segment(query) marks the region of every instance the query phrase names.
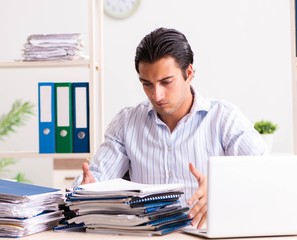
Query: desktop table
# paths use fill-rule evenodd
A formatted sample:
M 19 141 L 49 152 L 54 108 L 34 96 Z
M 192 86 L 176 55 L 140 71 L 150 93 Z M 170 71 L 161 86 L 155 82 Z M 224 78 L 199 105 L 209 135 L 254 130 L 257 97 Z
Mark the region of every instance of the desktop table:
M 179 232 L 174 232 L 166 235 L 149 237 L 131 236 L 107 235 L 91 233 L 77 232 L 67 232 L 63 231 L 63 232 L 46 231 L 44 232 L 38 233 L 18 239 L 23 240 L 96 240 L 100 239 L 109 240 L 132 240 L 152 239 L 156 238 L 156 240 L 192 240 L 196 239 L 199 240 L 203 240 L 204 238 L 199 237 Z M 261 240 L 297 240 L 297 234 L 296 236 L 268 237 L 261 237 Z M 11 240 L 11 238 L 0 238 L 0 240 Z M 232 238 L 232 240 L 238 239 L 242 240 L 245 238 Z M 260 239 L 260 238 L 248 238 L 249 240 Z
M 91 233 L 79 232 L 61 231 L 57 232 L 51 231 L 44 231 L 46 232 L 42 232 L 30 235 L 25 237 L 19 238 L 17 239 L 24 240 L 97 240 L 101 239 L 108 240 L 132 240 L 151 239 L 156 238 L 160 240 L 174 240 L 172 239 L 181 240 L 189 240 L 198 239 L 194 236 L 178 232 L 173 232 L 173 233 L 161 236 L 151 236 L 153 237 L 145 236 L 141 236 L 119 235 L 110 235 Z M 0 238 L 0 240 L 11 240 L 11 238 Z

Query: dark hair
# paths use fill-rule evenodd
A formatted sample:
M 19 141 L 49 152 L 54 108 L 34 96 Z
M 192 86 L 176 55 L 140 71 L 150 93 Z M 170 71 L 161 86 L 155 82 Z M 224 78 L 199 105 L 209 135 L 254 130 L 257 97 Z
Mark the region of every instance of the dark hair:
M 190 64 L 193 64 L 193 52 L 185 36 L 180 32 L 174 29 L 158 28 L 147 35 L 142 39 L 140 43 L 136 49 L 135 62 L 135 67 L 138 74 L 139 72 L 139 62 L 153 63 L 159 60 L 164 57 L 170 57 L 174 58 L 179 67 L 182 71 L 186 80 L 186 70 Z

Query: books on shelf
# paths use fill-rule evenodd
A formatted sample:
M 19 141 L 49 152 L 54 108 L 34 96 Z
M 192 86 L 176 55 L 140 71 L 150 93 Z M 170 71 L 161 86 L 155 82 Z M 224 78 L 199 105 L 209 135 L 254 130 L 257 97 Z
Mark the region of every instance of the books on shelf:
M 62 212 L 59 208 L 59 204 L 63 204 L 63 196 L 59 189 L 51 188 L 18 182 L 5 180 L 0 180 L 0 237 L 21 237 L 46 230 L 53 229 L 63 217 Z
M 83 35 L 80 33 L 63 33 L 61 34 L 33 34 L 28 36 L 26 42 L 24 46 L 22 57 L 22 61 L 46 61 L 69 60 L 74 60 L 87 59 L 83 52 L 84 52 Z
M 66 209 L 64 212 L 68 225 L 55 228 L 55 230 L 71 230 L 71 226 L 77 226 L 83 224 L 84 228 L 87 232 L 133 235 L 142 235 L 146 236 L 167 234 L 190 224 L 191 220 L 188 216 L 187 212 L 189 208 L 180 206 L 179 199 L 183 193 L 183 184 L 141 184 L 121 179 L 115 179 L 106 181 L 83 185 L 79 186 L 66 194 Z
M 88 82 L 77 82 L 73 83 L 69 82 L 58 83 L 48 82 L 38 82 L 39 116 L 39 153 L 87 153 L 90 151 L 89 130 L 89 86 Z

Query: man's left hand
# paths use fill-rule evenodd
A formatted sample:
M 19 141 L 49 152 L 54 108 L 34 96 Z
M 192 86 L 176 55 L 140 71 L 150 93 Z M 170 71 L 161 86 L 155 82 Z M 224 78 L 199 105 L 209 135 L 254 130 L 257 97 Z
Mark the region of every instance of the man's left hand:
M 196 226 L 197 224 L 197 228 L 201 228 L 206 221 L 207 207 L 207 180 L 206 176 L 199 172 L 191 162 L 189 165 L 190 172 L 194 175 L 197 180 L 199 186 L 197 191 L 194 194 L 188 201 L 188 206 L 192 207 L 189 213 L 189 217 L 193 219 L 191 225 Z

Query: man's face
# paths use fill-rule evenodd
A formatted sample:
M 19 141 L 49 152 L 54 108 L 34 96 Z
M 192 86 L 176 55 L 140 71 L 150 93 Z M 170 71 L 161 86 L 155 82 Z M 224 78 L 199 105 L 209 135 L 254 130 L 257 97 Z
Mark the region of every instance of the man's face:
M 186 71 L 187 79 L 184 79 L 181 69 L 179 68 L 174 59 L 170 57 L 166 57 L 161 59 L 156 62 L 151 64 L 142 62 L 139 63 L 139 78 L 143 86 L 144 91 L 157 112 L 158 112 L 161 118 L 165 118 L 171 116 L 180 118 L 184 116 L 188 111 L 192 103 L 192 97 L 190 89 L 190 83 L 193 77 L 193 69 L 191 64 Z

